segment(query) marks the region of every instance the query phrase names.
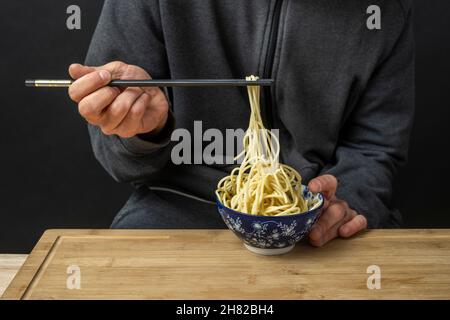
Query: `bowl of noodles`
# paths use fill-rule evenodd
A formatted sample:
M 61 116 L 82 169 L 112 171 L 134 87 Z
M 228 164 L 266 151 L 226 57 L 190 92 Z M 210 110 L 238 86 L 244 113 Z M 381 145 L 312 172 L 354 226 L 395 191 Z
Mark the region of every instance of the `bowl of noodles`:
M 255 253 L 265 255 L 275 255 L 287 253 L 293 249 L 296 243 L 309 233 L 312 227 L 318 219 L 322 210 L 323 204 L 323 199 L 321 194 L 312 194 L 306 186 L 302 186 L 302 193 L 304 198 L 308 203 L 308 211 L 303 213 L 274 216 L 270 216 L 254 215 L 240 212 L 233 210 L 222 204 L 221 200 L 217 200 L 218 211 L 228 228 L 233 231 L 235 235 L 242 239 L 246 248 Z
M 296 243 L 307 235 L 320 216 L 324 202 L 322 194 L 313 194 L 302 182 L 301 176 L 294 168 L 279 162 L 280 144 L 278 137 L 271 131 L 265 128 L 260 114 L 260 86 L 255 86 L 247 86 L 251 111 L 249 125 L 243 139 L 243 151 L 235 157 L 242 160 L 241 164 L 232 170 L 230 174 L 219 181 L 216 191 L 217 206 L 220 214 L 225 223 L 238 237 L 242 239 L 246 248 L 255 253 L 266 255 L 274 255 L 286 253 L 293 249 Z M 259 79 L 254 76 L 245 78 L 249 81 Z

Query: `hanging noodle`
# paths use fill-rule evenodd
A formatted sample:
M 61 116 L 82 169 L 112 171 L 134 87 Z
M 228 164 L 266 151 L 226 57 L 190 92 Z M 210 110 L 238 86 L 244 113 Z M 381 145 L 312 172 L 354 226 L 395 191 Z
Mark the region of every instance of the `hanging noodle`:
M 276 135 L 264 127 L 260 111 L 260 86 L 247 86 L 251 110 L 249 125 L 243 139 L 243 151 L 235 159 L 243 158 L 241 165 L 233 170 L 230 175 L 219 181 L 216 195 L 223 205 L 233 210 L 253 215 L 276 216 L 302 213 L 307 211 L 307 204 L 301 194 L 301 176 L 296 170 L 287 165 L 279 163 L 280 144 Z M 250 76 L 245 79 L 252 82 L 258 79 L 254 76 Z

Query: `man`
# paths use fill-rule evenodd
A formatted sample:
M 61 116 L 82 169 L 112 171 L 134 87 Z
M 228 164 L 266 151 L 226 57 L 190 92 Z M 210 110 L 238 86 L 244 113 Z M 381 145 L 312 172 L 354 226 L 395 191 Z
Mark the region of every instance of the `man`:
M 224 227 L 212 203 L 217 182 L 234 166 L 215 164 L 173 164 L 170 158 L 173 143 L 170 138 L 175 126 L 194 132 L 194 121 L 202 121 L 203 128 L 231 129 L 248 127 L 249 109 L 245 90 L 237 88 L 178 88 L 164 92 L 158 88 L 129 88 L 122 90 L 106 86 L 111 79 L 240 78 L 252 74 L 275 79 L 275 86 L 262 97 L 262 113 L 267 126 L 279 129 L 281 148 L 281 161 L 297 169 L 313 192 L 323 192 L 327 200 L 323 215 L 310 234 L 310 242 L 318 247 L 337 237 L 349 237 L 366 228 L 397 227 L 402 219 L 397 210 L 391 208 L 392 186 L 398 168 L 405 162 L 414 109 L 413 48 L 410 1 L 377 0 L 381 13 L 381 29 L 367 28 L 367 9 L 373 1 L 280 0 L 236 1 L 196 1 L 106 0 L 84 67 L 78 64 L 70 66 L 69 73 L 76 80 L 69 90 L 70 97 L 78 104 L 80 114 L 88 121 L 94 153 L 106 170 L 118 181 L 132 183 L 137 189 L 112 223 L 112 228 L 219 228 Z

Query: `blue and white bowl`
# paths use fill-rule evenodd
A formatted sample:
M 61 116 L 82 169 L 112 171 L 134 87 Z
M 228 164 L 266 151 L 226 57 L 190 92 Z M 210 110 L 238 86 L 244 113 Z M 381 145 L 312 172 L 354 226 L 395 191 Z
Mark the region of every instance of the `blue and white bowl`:
M 308 203 L 308 212 L 283 216 L 260 216 L 252 215 L 235 211 L 226 207 L 217 199 L 217 205 L 219 213 L 226 224 L 238 237 L 242 239 L 246 248 L 252 252 L 264 255 L 274 255 L 286 253 L 293 249 L 296 243 L 309 233 L 312 227 L 317 221 L 322 211 L 324 202 L 322 194 L 314 194 L 310 192 L 306 186 L 302 185 L 302 193 L 304 198 Z

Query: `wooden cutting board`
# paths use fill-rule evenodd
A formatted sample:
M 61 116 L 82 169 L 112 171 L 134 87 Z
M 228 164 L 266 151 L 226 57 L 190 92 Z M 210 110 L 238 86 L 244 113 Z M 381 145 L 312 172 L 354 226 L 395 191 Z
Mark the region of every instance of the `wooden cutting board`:
M 260 256 L 247 251 L 239 240 L 228 230 L 139 230 L 132 231 L 110 230 L 50 230 L 44 234 L 3 296 L 7 299 L 450 299 L 450 230 L 371 230 L 348 240 L 338 239 L 322 248 L 314 248 L 305 243 L 299 245 L 290 253 L 280 256 Z M 368 289 L 368 279 L 372 275 L 369 284 L 376 287 L 377 281 L 372 279 L 380 275 L 380 289 Z M 378 266 L 380 273 L 374 276 L 371 272 L 377 268 L 368 266 Z

